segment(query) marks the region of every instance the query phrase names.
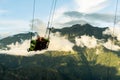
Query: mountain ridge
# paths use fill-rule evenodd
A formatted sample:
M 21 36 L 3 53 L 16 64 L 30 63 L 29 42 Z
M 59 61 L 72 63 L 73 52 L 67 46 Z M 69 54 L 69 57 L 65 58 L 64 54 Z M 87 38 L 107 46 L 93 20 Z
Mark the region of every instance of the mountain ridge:
M 62 35 L 68 34 L 77 33 L 76 37 L 77 36 L 86 35 L 84 34 L 91 36 L 93 35 L 94 36 L 99 39 L 103 38 L 102 37 L 102 32 L 106 30 L 108 27 L 103 28 L 95 27 L 89 24 L 82 25 L 78 24 L 76 24 L 70 27 L 66 27 L 61 29 L 57 29 L 53 30 L 53 33 L 57 32 L 61 32 L 61 36 Z M 98 34 L 96 35 L 100 34 L 100 38 L 98 35 L 98 37 L 94 34 Z M 98 29 L 98 33 L 96 32 Z M 78 32 L 79 32 L 79 33 L 78 34 Z
M 73 38 L 83 36 L 81 35 L 86 35 L 92 37 L 93 36 L 98 39 L 105 39 L 105 41 L 108 41 L 106 40 L 112 36 L 110 35 L 103 35 L 103 30 L 104 32 L 107 28 L 108 30 L 108 27 L 103 28 L 95 27 L 89 24 L 79 25 L 81 24 L 76 24 L 69 27 L 67 27 L 60 29 L 55 29 L 51 32 L 55 33 L 58 32 L 61 34 L 59 35 L 65 36 L 69 37 L 68 38 L 71 42 L 75 42 Z
M 6 46 L 11 44 L 13 43 L 14 44 L 17 42 L 21 44 L 26 40 L 32 39 L 31 38 L 31 34 L 33 38 L 34 35 L 35 37 L 35 33 L 31 32 L 33 33 L 29 32 L 27 33 L 23 33 L 17 34 L 10 36 L 0 39 L 0 48 L 5 48 L 10 49 Z

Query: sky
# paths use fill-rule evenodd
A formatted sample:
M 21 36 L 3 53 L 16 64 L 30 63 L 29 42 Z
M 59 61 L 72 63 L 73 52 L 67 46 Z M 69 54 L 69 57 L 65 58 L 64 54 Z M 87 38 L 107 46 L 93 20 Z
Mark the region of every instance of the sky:
M 69 26 L 73 24 L 84 22 L 87 22 L 93 25 L 98 26 L 104 27 L 109 26 L 113 26 L 114 17 L 115 11 L 116 2 L 117 0 L 58 0 L 57 2 L 56 9 L 54 17 L 53 25 L 56 27 L 64 27 Z M 3 37 L 9 35 L 23 32 L 27 32 L 30 31 L 30 26 L 32 18 L 33 12 L 33 1 L 35 0 L 0 0 L 0 37 Z M 38 19 L 45 24 L 48 22 L 48 19 L 52 2 L 52 0 L 36 0 L 35 11 L 35 19 Z M 119 23 L 120 17 L 119 17 L 120 15 L 120 1 L 118 0 L 119 1 L 118 3 L 117 18 L 117 24 L 120 25 L 120 21 Z

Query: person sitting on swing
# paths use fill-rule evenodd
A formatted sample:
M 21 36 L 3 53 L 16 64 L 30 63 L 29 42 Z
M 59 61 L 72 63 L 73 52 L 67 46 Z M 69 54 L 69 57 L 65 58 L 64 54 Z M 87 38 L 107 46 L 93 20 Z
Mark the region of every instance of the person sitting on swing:
M 40 37 L 38 34 L 36 41 L 35 49 L 33 50 L 37 51 L 35 50 L 40 50 L 48 48 L 49 40 L 48 40 L 43 37 Z

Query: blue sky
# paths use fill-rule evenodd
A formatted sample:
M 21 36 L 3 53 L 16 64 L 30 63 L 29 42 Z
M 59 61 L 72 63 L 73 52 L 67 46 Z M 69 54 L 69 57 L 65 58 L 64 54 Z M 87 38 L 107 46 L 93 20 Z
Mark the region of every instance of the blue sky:
M 33 0 L 0 0 L 0 36 L 3 35 L 8 34 L 12 34 L 22 32 L 29 31 L 30 29 L 29 25 L 31 20 L 32 20 L 32 14 Z M 68 22 L 72 20 L 76 20 L 76 18 L 72 17 L 69 16 L 69 18 L 62 14 L 65 12 L 76 11 L 83 14 L 93 14 L 97 13 L 102 14 L 110 14 L 114 15 L 115 9 L 116 0 L 58 0 L 57 3 L 56 11 L 54 19 L 56 24 L 59 23 L 59 24 L 63 24 L 64 22 Z M 51 5 L 52 1 L 53 0 L 36 0 L 35 17 L 35 18 L 39 19 L 44 22 L 47 23 L 48 18 Z M 120 13 L 120 6 L 118 6 L 118 16 Z M 100 21 L 94 21 L 99 23 Z M 107 23 L 103 23 L 106 24 L 107 27 Z M 81 19 L 80 17 L 79 21 Z M 95 18 L 93 19 L 95 20 Z

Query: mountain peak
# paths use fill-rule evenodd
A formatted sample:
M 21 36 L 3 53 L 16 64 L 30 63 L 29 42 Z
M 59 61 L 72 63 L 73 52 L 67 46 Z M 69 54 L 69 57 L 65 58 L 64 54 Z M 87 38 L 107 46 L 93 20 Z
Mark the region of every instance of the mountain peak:
M 103 30 L 104 32 L 107 28 L 108 27 L 103 28 L 97 27 L 95 27 L 87 23 L 87 24 L 82 25 L 80 24 L 76 24 L 69 27 L 61 28 L 63 29 L 55 29 L 54 28 L 53 33 L 57 32 L 61 32 L 60 33 L 62 36 L 67 35 L 68 35 L 69 39 L 70 38 L 78 36 L 85 35 L 93 36 L 98 39 L 102 39 L 104 37 L 102 33 L 103 33 Z

